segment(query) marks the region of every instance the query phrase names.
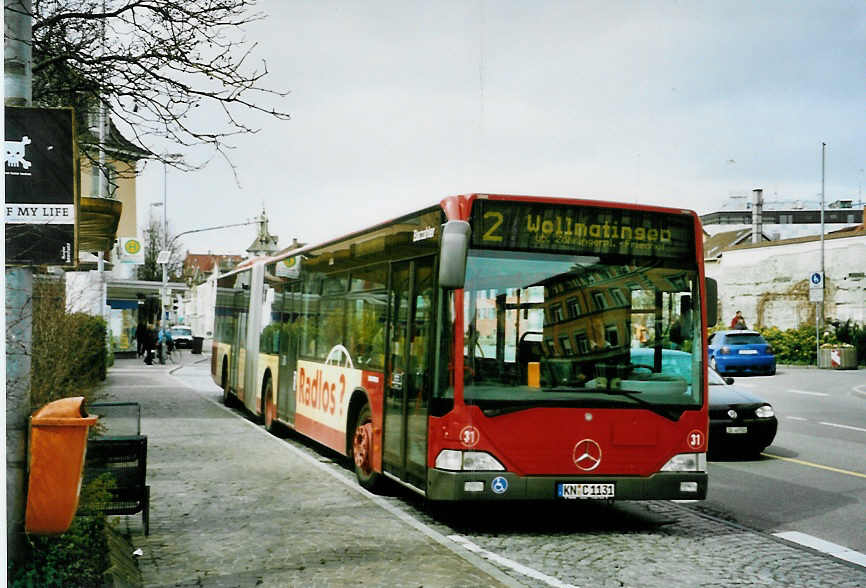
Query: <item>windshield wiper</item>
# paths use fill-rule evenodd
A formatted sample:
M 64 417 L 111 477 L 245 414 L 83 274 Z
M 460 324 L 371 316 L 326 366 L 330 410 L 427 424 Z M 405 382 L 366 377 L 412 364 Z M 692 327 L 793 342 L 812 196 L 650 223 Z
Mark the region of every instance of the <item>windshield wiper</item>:
M 575 407 L 586 408 L 590 407 L 575 397 L 574 401 L 567 400 L 561 397 L 547 399 L 540 397 L 519 400 L 515 399 L 494 402 L 479 400 L 470 403 L 476 404 L 480 407 L 486 416 L 491 417 L 534 408 L 549 406 L 572 406 L 572 402 L 576 402 Z M 615 389 L 597 388 L 544 388 L 543 391 L 555 393 L 557 392 L 564 393 L 578 392 L 583 393 L 598 393 L 609 396 L 623 396 L 631 400 L 641 407 L 651 411 L 671 421 L 677 421 L 688 406 L 682 405 L 658 405 L 636 396 L 637 393 Z
M 624 396 L 634 401 L 638 404 L 663 417 L 674 421 L 678 420 L 685 408 L 680 405 L 661 405 L 650 402 L 639 397 L 640 392 L 636 391 L 628 391 L 620 389 L 608 388 L 598 388 L 591 390 L 609 395 L 613 395 Z

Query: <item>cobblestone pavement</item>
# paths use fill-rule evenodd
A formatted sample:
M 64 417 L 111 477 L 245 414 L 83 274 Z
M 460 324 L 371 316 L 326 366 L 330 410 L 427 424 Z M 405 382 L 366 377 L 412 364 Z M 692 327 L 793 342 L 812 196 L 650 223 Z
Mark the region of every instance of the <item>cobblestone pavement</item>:
M 685 505 L 669 502 L 561 505 L 531 504 L 444 507 L 426 504 L 418 496 L 397 490 L 391 496 L 371 497 L 355 485 L 353 474 L 325 451 L 291 438 L 284 440 L 269 436 L 244 419 L 217 406 L 218 390 L 209 382 L 208 363 L 191 364 L 189 354 L 181 371 L 119 363 L 109 374 L 109 390 L 115 399 L 137 400 L 143 404 L 143 430 L 149 437 L 148 481 L 152 486 L 151 536 L 144 538 L 136 517 L 124 518 L 136 544 L 146 552 L 140 563 L 146 585 L 269 586 L 368 585 L 419 586 L 648 586 L 866 586 L 866 569 L 739 526 L 699 514 Z

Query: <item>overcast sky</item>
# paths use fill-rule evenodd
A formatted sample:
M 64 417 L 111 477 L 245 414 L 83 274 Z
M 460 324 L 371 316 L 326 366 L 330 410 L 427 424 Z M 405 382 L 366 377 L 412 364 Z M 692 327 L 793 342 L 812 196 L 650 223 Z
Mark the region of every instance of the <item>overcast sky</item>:
M 167 209 L 171 233 L 238 222 L 255 216 L 264 207 L 282 248 L 296 238 L 304 242 L 319 242 L 439 201 L 445 195 L 476 192 L 573 196 L 684 207 L 702 214 L 718 209 L 729 196 L 763 188 L 766 199 L 819 200 L 821 187 L 821 142 L 827 142 L 825 199 L 856 198 L 866 183 L 866 5 L 862 0 L 788 1 L 487 1 L 388 2 L 259 0 L 269 18 L 246 32 L 260 43 L 254 54 L 268 63 L 267 86 L 292 92 L 279 106 L 293 115 L 290 122 L 248 117 L 262 131 L 234 141 L 239 186 L 228 165 L 216 159 L 205 171 L 186 174 L 168 170 Z M 182 236 L 185 248 L 197 253 L 240 253 L 254 240 L 253 226 Z M 138 183 L 138 212 L 141 222 L 163 196 L 163 168 L 151 164 Z M 204 154 L 188 153 L 193 162 Z

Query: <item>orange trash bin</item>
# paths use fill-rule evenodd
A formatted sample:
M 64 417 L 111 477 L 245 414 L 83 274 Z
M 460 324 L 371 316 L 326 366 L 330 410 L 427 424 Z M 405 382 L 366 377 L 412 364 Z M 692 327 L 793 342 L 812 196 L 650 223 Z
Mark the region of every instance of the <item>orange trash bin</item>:
M 28 494 L 25 518 L 25 531 L 30 534 L 60 534 L 68 529 L 77 510 L 82 477 L 85 451 L 89 428 L 97 422 L 98 416 L 88 416 L 83 406 L 84 397 L 70 397 L 48 403 L 31 416 L 30 426 L 30 464 Z

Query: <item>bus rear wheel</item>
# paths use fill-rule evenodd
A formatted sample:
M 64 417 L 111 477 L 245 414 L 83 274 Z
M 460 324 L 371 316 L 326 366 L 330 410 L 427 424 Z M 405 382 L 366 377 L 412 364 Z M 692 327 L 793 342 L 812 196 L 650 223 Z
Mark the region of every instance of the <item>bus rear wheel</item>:
M 275 433 L 276 419 L 276 406 L 274 397 L 272 381 L 271 377 L 267 377 L 263 389 L 263 410 L 262 410 L 265 429 L 271 433 Z
M 372 464 L 373 452 L 373 429 L 372 418 L 369 404 L 365 404 L 361 409 L 356 420 L 352 440 L 352 455 L 356 476 L 360 485 L 369 491 L 376 492 L 382 488 L 383 478 L 381 474 L 373 470 Z
M 221 374 L 222 401 L 225 407 L 233 407 L 233 398 L 229 390 L 228 377 L 228 371 L 227 364 L 223 362 Z

